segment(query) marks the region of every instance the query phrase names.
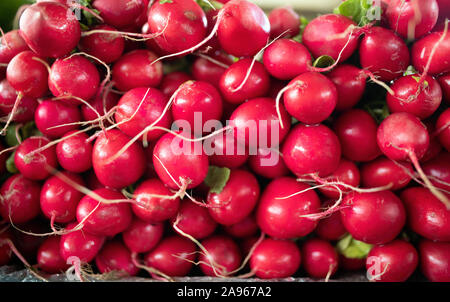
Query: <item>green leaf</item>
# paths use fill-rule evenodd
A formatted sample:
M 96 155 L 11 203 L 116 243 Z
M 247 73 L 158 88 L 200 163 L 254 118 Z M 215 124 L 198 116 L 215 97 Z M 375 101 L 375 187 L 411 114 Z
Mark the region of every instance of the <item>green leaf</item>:
M 159 0 L 159 3 L 162 4 L 169 3 L 173 3 L 173 1 L 171 0 Z
M 15 155 L 15 152 L 13 152 L 9 157 L 6 162 L 6 168 L 8 172 L 14 174 L 19 172 L 16 166 L 15 165 L 14 159 Z
M 417 74 L 417 72 L 413 66 L 411 64 L 406 70 L 403 75 L 405 76 L 415 74 Z
M 196 0 L 197 4 L 206 12 L 207 12 L 214 9 L 218 10 L 222 8 L 224 4 L 220 2 L 212 0 Z
M 325 55 L 319 57 L 314 61 L 313 66 L 313 67 L 324 68 L 328 67 L 334 64 L 335 62 L 335 61 L 332 57 Z
M 6 144 L 10 147 L 18 145 L 19 143 L 16 137 L 16 129 L 17 125 L 15 124 L 10 124 L 8 128 L 7 129 L 5 139 Z
M 337 244 L 337 248 L 338 252 L 347 258 L 354 259 L 363 259 L 367 256 L 371 249 L 373 245 L 362 242 L 355 239 L 349 234 L 348 235 L 341 239 Z
M 363 26 L 373 21 L 379 21 L 381 18 L 381 6 L 372 5 L 372 0 L 347 0 L 341 3 L 338 7 L 334 9 L 334 13 L 342 15 L 350 18 L 356 22 L 359 26 Z
M 213 193 L 221 193 L 226 184 L 227 183 L 230 176 L 231 171 L 229 168 L 225 168 L 214 166 L 210 166 L 209 169 L 207 176 L 204 181 L 206 185 L 210 188 L 210 192 Z
M 364 108 L 377 122 L 379 124 L 386 118 L 388 117 L 390 113 L 387 104 L 385 100 L 376 100 L 368 103 L 364 105 Z

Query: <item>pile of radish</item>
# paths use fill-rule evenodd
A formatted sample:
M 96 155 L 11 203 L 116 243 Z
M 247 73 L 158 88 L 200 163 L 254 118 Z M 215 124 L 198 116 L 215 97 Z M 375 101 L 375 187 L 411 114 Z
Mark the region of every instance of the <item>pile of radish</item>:
M 20 10 L 18 28 L 0 36 L 0 265 L 21 264 L 42 280 L 55 273 L 73 273 L 80 282 L 94 278 L 106 280 L 138 276 L 170 281 L 182 276 L 200 276 L 274 279 L 305 276 L 328 281 L 350 272 L 364 273 L 370 281 L 401 282 L 413 279 L 450 282 L 450 27 L 450 0 L 345 0 L 333 12 L 308 20 L 286 6 L 266 12 L 249 0 L 38 0 Z

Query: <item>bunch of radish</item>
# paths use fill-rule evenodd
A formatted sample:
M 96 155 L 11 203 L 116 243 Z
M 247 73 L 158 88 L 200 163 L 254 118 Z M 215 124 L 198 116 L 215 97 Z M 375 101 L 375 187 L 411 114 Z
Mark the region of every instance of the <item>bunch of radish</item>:
M 137 275 L 168 281 L 184 276 L 201 276 L 275 279 L 306 276 L 322 280 L 334 279 L 348 271 L 361 271 L 371 281 L 400 282 L 415 278 L 450 282 L 450 28 L 450 2 L 446 0 L 346 0 L 331 13 L 307 20 L 289 7 L 281 7 L 267 13 L 248 0 L 38 0 L 20 11 L 19 28 L 2 34 L 0 44 L 0 216 L 0 265 L 21 263 L 41 279 L 56 273 L 73 273 L 81 281 L 97 278 L 107 280 Z

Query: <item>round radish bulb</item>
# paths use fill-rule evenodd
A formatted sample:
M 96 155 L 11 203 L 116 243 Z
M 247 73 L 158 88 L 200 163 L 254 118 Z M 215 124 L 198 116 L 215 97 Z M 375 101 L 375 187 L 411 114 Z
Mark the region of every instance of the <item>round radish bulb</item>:
M 448 108 L 443 112 L 441 113 L 436 123 L 436 128 L 439 134 L 438 137 L 440 142 L 445 149 L 449 152 L 450 152 L 450 109 Z
M 285 278 L 291 276 L 299 269 L 301 261 L 301 254 L 299 249 L 295 243 L 291 241 L 273 239 L 269 238 L 262 241 L 255 249 L 250 259 L 250 269 L 255 272 L 255 274 L 258 278 L 265 279 Z
M 128 229 L 123 232 L 122 235 L 123 241 L 130 251 L 137 253 L 141 253 L 148 252 L 154 248 L 160 241 L 163 235 L 164 229 L 164 225 L 160 223 L 153 224 L 142 221 L 138 219 L 134 219 Z
M 174 71 L 164 76 L 160 85 L 159 88 L 162 93 L 168 97 L 172 96 L 173 93 L 178 89 L 180 85 L 188 81 L 192 80 L 192 76 L 184 72 L 180 71 Z
M 219 134 L 214 136 L 209 139 L 205 140 L 205 145 L 211 146 L 211 149 L 214 151 L 209 156 L 209 160 L 211 165 L 222 167 L 226 167 L 230 169 L 238 168 L 245 164 L 249 157 L 249 153 L 247 149 L 244 144 L 240 143 L 234 138 L 234 134 L 230 132 L 229 134 L 225 133 Z
M 143 87 L 157 87 L 161 82 L 163 75 L 162 63 L 160 62 L 153 63 L 158 57 L 152 52 L 147 50 L 139 49 L 127 53 L 120 57 L 120 59 L 116 61 L 112 69 L 112 79 L 116 87 L 120 90 L 125 92 L 134 88 Z
M 253 172 L 254 172 L 258 175 L 266 178 L 273 179 L 283 176 L 289 175 L 289 170 L 284 162 L 283 158 L 279 151 L 274 149 L 263 149 L 261 148 L 257 150 L 257 154 L 249 156 L 249 166 Z
M 45 57 L 58 58 L 69 54 L 77 45 L 81 36 L 81 29 L 80 24 L 72 10 L 65 5 L 52 1 L 36 3 L 25 9 L 20 18 L 19 25 L 21 35 L 32 50 L 39 55 Z
M 337 182 L 346 184 L 354 187 L 358 187 L 360 182 L 360 173 L 358 168 L 355 163 L 346 159 L 342 158 L 337 168 L 331 175 L 327 176 L 325 182 Z M 333 186 L 328 186 L 319 188 L 322 194 L 329 198 L 333 198 L 338 199 L 340 195 L 338 190 Z M 344 186 L 338 185 L 337 187 L 341 190 L 343 194 L 350 192 L 352 189 Z
M 422 240 L 419 245 L 420 262 L 421 270 L 428 280 L 435 282 L 450 282 L 450 243 L 433 242 L 426 240 Z
M 361 177 L 361 182 L 363 187 L 370 188 L 386 186 L 391 184 L 390 190 L 395 191 L 406 187 L 410 182 L 414 173 L 412 165 L 406 162 L 395 162 L 383 156 L 364 164 L 360 167 Z
M 217 51 L 207 55 L 220 64 L 212 61 L 205 57 L 200 57 L 196 59 L 192 64 L 191 69 L 191 73 L 195 80 L 208 82 L 218 88 L 220 87 L 220 80 L 222 76 L 230 65 L 234 64 L 231 56 L 222 51 Z
M 139 272 L 139 268 L 134 265 L 131 256 L 131 252 L 119 241 L 115 240 L 106 243 L 102 248 L 95 258 L 95 262 L 98 269 L 102 274 L 107 273 L 113 271 L 117 271 L 127 276 L 135 276 Z
M 182 231 L 187 234 L 197 239 L 202 239 L 207 237 L 214 233 L 217 226 L 217 222 L 213 219 L 209 213 L 207 208 L 199 206 L 191 201 L 187 200 L 182 202 L 180 206 L 176 220 L 178 221 L 177 227 Z
M 105 240 L 105 236 L 97 236 L 89 233 L 82 230 L 78 230 L 62 235 L 60 241 L 60 255 L 66 262 L 74 259 L 71 257 L 77 257 L 79 260 L 87 263 L 92 261 L 96 256 L 102 247 Z M 73 229 L 77 224 L 75 223 L 71 223 L 65 228 L 69 230 Z
M 300 16 L 290 7 L 282 7 L 273 9 L 269 14 L 268 17 L 270 24 L 270 38 L 274 39 L 278 37 L 283 33 L 283 38 L 295 37 L 299 33 L 300 29 Z
M 255 219 L 254 215 L 249 215 L 247 217 L 235 224 L 224 227 L 225 232 L 235 238 L 247 238 L 252 236 L 256 234 L 259 229 Z
M 99 25 L 92 28 L 92 30 L 110 31 L 115 34 L 101 33 L 96 33 L 86 36 L 82 37 L 78 46 L 80 50 L 89 54 L 97 58 L 107 64 L 111 63 L 117 60 L 121 57 L 125 47 L 125 39 L 121 35 L 117 34 L 117 30 L 113 27 L 106 25 Z
M 447 103 L 448 104 L 450 104 L 450 73 L 448 73 L 443 75 L 438 78 L 438 81 L 442 90 L 443 98 Z
M 423 165 L 423 169 L 426 175 L 429 175 L 434 186 L 445 190 L 450 191 L 450 153 L 444 151 L 434 158 L 427 162 Z
M 60 246 L 61 236 L 50 236 L 42 243 L 38 250 L 37 255 L 37 263 L 39 268 L 45 272 L 51 274 L 56 274 L 64 272 L 69 268 L 69 266 L 60 254 Z
M 358 193 L 354 192 L 347 194 L 343 201 L 343 206 L 341 210 L 341 219 L 346 229 L 355 239 L 371 244 L 383 244 L 392 241 L 400 232 L 405 224 L 406 218 L 405 209 L 401 201 L 395 194 L 390 191 L 380 191 L 369 193 Z
M 366 86 L 366 76 L 364 75 L 362 70 L 352 65 L 347 64 L 339 65 L 335 68 L 327 75 L 330 79 L 335 85 L 337 89 L 338 95 L 337 103 L 335 109 L 341 111 L 347 110 L 353 108 L 361 99 L 364 93 Z
M 100 15 L 104 20 L 106 24 L 111 25 L 117 28 L 123 28 L 134 25 L 136 21 L 141 14 L 146 8 L 144 0 L 118 0 L 114 1 L 104 0 L 94 0 L 92 4 L 93 8 L 94 8 L 100 12 Z
M 52 139 L 59 138 L 61 137 L 70 131 L 79 128 L 76 124 L 59 127 L 61 125 L 75 123 L 81 121 L 81 114 L 78 107 L 71 105 L 67 105 L 59 101 L 47 100 L 43 100 L 38 106 L 35 112 L 35 117 L 34 119 L 37 127 L 41 133 L 45 136 Z
M 12 30 L 4 35 L 0 39 L 0 64 L 8 64 L 12 59 L 15 56 L 21 52 L 29 50 L 29 47 L 21 36 L 19 30 Z M 6 67 L 0 67 L 0 74 L 2 74 L 6 71 Z
M 439 47 L 435 47 L 445 33 L 442 31 L 431 33 L 417 41 L 413 45 L 411 51 L 412 64 L 417 71 L 423 74 L 429 61 L 431 60 L 428 72 L 429 75 L 438 75 L 444 73 L 450 72 L 450 61 L 448 58 L 448 54 L 450 51 L 450 32 L 448 32 L 438 46 Z M 434 49 L 435 50 L 432 58 L 431 55 Z
M 33 181 L 26 178 L 20 174 L 15 174 L 7 179 L 0 188 L 0 194 L 2 202 L 0 204 L 0 214 L 4 221 L 11 222 L 15 224 L 27 222 L 31 220 L 40 214 L 39 197 L 41 186 L 38 182 Z
M 100 116 L 103 116 L 111 110 L 118 102 L 120 98 L 118 94 L 111 92 L 107 92 L 109 93 L 104 92 L 103 94 L 97 94 L 94 98 L 89 101 L 90 105 L 98 112 Z M 84 121 L 90 121 L 98 119 L 100 117 L 90 107 L 85 104 L 81 104 L 81 110 L 82 116 Z
M 16 111 L 12 119 L 14 121 L 20 123 L 25 123 L 33 120 L 34 118 L 35 111 L 38 106 L 38 102 L 35 98 L 31 97 L 23 96 L 21 98 Z M 9 83 L 7 79 L 3 79 L 0 83 L 0 115 L 4 115 L 6 116 L 10 114 L 12 110 L 17 99 L 17 92 Z
M 304 243 L 301 250 L 302 256 L 302 261 L 304 268 L 308 274 L 310 276 L 314 278 L 323 278 L 333 276 L 336 272 L 338 268 L 338 262 L 339 260 L 338 255 L 333 246 L 327 241 L 320 239 L 310 239 Z
M 59 164 L 66 170 L 71 172 L 78 173 L 86 172 L 88 170 L 92 167 L 92 153 L 93 147 L 91 143 L 87 141 L 89 137 L 84 133 L 79 133 L 75 135 L 76 131 L 72 131 L 67 133 L 63 136 L 63 140 L 59 142 L 56 146 L 56 153 Z
M 230 276 L 232 272 L 238 269 L 241 263 L 242 257 L 239 247 L 231 238 L 221 235 L 217 235 L 201 241 L 201 243 L 208 253 L 206 256 L 202 253 L 199 258 L 201 271 L 207 276 Z
M 319 221 L 315 230 L 315 233 L 321 238 L 325 240 L 332 241 L 336 241 L 340 239 L 348 233 L 344 226 L 341 220 L 341 214 L 339 211 L 333 213 L 329 216 L 320 220 Z M 326 209 L 334 204 L 336 202 L 333 200 L 328 200 L 322 204 L 322 208 Z

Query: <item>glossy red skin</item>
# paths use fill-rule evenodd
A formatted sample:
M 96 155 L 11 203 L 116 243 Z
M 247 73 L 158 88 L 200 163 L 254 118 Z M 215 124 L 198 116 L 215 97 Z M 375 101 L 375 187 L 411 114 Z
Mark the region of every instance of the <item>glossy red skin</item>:
M 16 91 L 28 97 L 39 98 L 44 96 L 48 90 L 48 71 L 45 65 L 34 58 L 45 60 L 31 51 L 23 51 L 13 58 L 8 65 L 6 73 L 7 80 Z
M 223 73 L 219 84 L 222 95 L 226 101 L 235 104 L 242 104 L 245 100 L 263 96 L 268 93 L 270 86 L 270 80 L 269 75 L 265 69 L 263 64 L 257 61 L 255 62 L 253 67 L 251 70 L 250 75 L 244 85 L 240 89 L 233 91 L 235 89 L 239 87 L 245 79 L 247 71 L 250 67 L 252 60 L 251 58 L 245 58 L 234 63 Z
M 377 27 L 371 27 L 362 40 L 360 46 L 360 63 L 363 69 L 366 69 L 374 74 L 379 80 L 388 82 L 402 76 L 409 64 L 410 60 L 409 50 L 404 41 L 391 30 L 375 26 Z
M 17 92 L 9 83 L 7 79 L 3 79 L 0 83 L 0 115 L 4 115 L 6 116 L 10 114 L 16 101 L 17 97 Z M 20 101 L 15 114 L 12 120 L 19 123 L 24 123 L 33 120 L 36 108 L 38 107 L 38 103 L 36 99 L 31 97 L 23 96 Z
M 380 150 L 390 159 L 398 161 L 403 161 L 410 158 L 410 153 L 413 153 L 419 160 L 425 155 L 430 143 L 429 135 L 426 128 L 417 117 L 409 113 L 402 112 L 400 113 L 394 113 L 387 117 L 379 126 L 377 132 L 377 140 Z
M 450 243 L 434 242 L 426 240 L 422 240 L 419 245 L 420 262 L 421 270 L 428 280 L 435 282 L 450 282 Z
M 450 104 L 450 73 L 448 73 L 441 76 L 437 79 L 439 83 L 442 90 L 443 98 L 443 100 L 447 102 L 447 104 Z
M 149 223 L 142 221 L 138 219 L 134 219 L 128 229 L 122 233 L 122 237 L 125 244 L 131 252 L 141 253 L 148 252 L 154 248 L 158 244 L 162 238 L 164 230 L 164 225 L 161 223 Z
M 90 104 L 100 115 L 104 115 L 114 107 L 119 102 L 120 96 L 112 92 L 108 92 L 105 97 L 105 107 L 103 101 L 104 94 L 100 94 L 96 95 L 92 100 L 91 98 Z M 86 105 L 84 103 L 81 107 L 81 111 L 83 120 L 88 121 L 94 120 L 98 118 L 98 115 L 90 108 Z M 107 123 L 107 121 L 104 122 Z
M 98 269 L 102 274 L 113 271 L 117 271 L 120 273 L 124 273 L 128 276 L 135 276 L 139 272 L 139 268 L 135 266 L 133 262 L 131 257 L 131 253 L 123 243 L 117 240 L 106 242 L 102 248 L 95 258 L 95 262 Z
M 255 98 L 244 103 L 235 109 L 230 118 L 229 124 L 233 129 L 237 144 L 245 145 L 249 147 L 251 152 L 256 153 L 257 148 L 266 148 L 277 147 L 284 139 L 288 135 L 291 125 L 291 118 L 281 104 L 280 107 L 280 113 L 283 124 L 282 129 L 277 113 L 275 100 L 270 98 Z
M 14 56 L 18 54 L 23 51 L 29 50 L 28 46 L 21 36 L 18 30 L 12 30 L 4 34 L 0 39 L 0 64 L 8 64 Z M 0 67 L 0 74 L 6 73 L 6 67 Z
M 141 183 L 134 192 L 134 199 L 140 204 L 132 204 L 132 209 L 135 215 L 141 220 L 149 222 L 161 222 L 175 216 L 178 211 L 180 203 L 180 198 L 171 199 L 169 198 L 160 198 L 149 196 L 151 194 L 167 196 L 169 197 L 174 195 L 159 179 L 155 178 L 153 179 L 149 179 Z
M 289 175 L 289 170 L 286 165 L 281 155 L 278 150 L 270 149 L 258 149 L 257 154 L 255 155 L 251 155 L 248 162 L 249 166 L 253 172 L 260 176 L 271 179 L 277 178 L 283 176 Z M 273 162 L 274 159 L 277 162 Z
M 327 75 L 331 81 L 335 84 L 338 94 L 338 98 L 337 103 L 335 109 L 341 111 L 347 110 L 353 108 L 361 99 L 365 90 L 366 86 L 366 77 L 361 70 L 355 66 L 348 64 L 342 64 L 337 66 Z
M 220 87 L 220 81 L 222 76 L 226 70 L 226 68 L 199 56 L 192 64 L 191 69 L 191 73 L 195 80 L 208 82 L 218 88 Z M 212 53 L 207 55 L 220 62 L 228 66 L 232 65 L 234 63 L 231 56 L 222 51 L 216 51 Z
M 10 239 L 8 240 L 12 240 L 12 234 L 10 231 L 6 230 L 4 232 L 0 233 L 0 265 L 2 266 L 6 265 L 11 261 L 12 257 L 13 254 L 11 249 L 5 240 Z
M 321 177 L 326 177 L 335 171 L 339 164 L 341 156 L 341 146 L 338 138 L 334 132 L 322 124 L 310 126 L 298 124 L 290 131 L 282 147 L 283 158 L 286 165 L 296 176 L 301 177 L 306 174 L 317 173 Z
M 34 4 L 25 9 L 21 16 L 19 21 L 20 33 L 31 49 L 40 56 L 47 57 L 56 58 L 64 56 L 70 53 L 77 45 L 81 36 L 81 27 L 74 13 L 71 13 L 68 7 L 60 3 L 53 2 L 43 2 Z
M 205 146 L 209 143 L 213 151 L 211 155 L 209 155 L 209 161 L 211 165 L 222 167 L 226 167 L 231 169 L 238 168 L 245 164 L 249 157 L 249 153 L 247 149 L 244 145 L 239 143 L 234 137 L 233 133 L 228 134 L 224 133 L 222 134 L 216 135 L 209 139 L 205 140 Z
M 340 162 L 337 169 L 330 175 L 324 180 L 327 182 L 341 182 L 354 187 L 358 187 L 360 183 L 360 173 L 358 168 L 355 163 L 346 159 L 342 158 Z M 323 187 L 319 188 L 320 192 L 327 197 L 330 198 L 338 199 L 340 195 L 338 190 L 332 186 L 327 187 Z M 344 194 L 353 190 L 342 186 L 338 186 L 339 188 Z
M 208 257 L 202 253 L 199 257 L 200 264 L 199 266 L 204 275 L 209 276 L 216 277 L 217 275 L 222 276 L 229 276 L 229 274 L 239 268 L 242 260 L 241 252 L 238 245 L 229 237 L 221 235 L 216 235 L 203 240 L 201 243 L 208 252 Z M 216 265 L 215 272 L 211 266 Z
M 136 20 L 145 9 L 145 1 L 141 0 L 136 1 L 134 0 L 118 0 L 113 2 L 106 0 L 95 0 L 92 4 L 93 8 L 94 8 L 100 12 L 100 15 L 104 20 L 106 24 L 111 25 L 118 28 L 122 28 L 133 25 L 135 24 Z
M 157 120 L 161 116 L 168 101 L 167 97 L 157 89 L 153 88 L 138 87 L 131 90 L 124 94 L 117 104 L 118 107 L 115 113 L 115 119 L 117 123 L 123 123 L 118 126 L 124 133 L 131 137 L 135 137 L 147 127 Z M 154 126 L 169 128 L 172 121 L 170 113 L 165 113 L 161 120 Z M 151 141 L 155 141 L 165 133 L 161 130 L 152 130 L 147 132 L 147 140 Z M 143 140 L 144 136 L 139 137 Z
M 76 216 L 78 223 L 84 220 L 89 213 L 91 215 L 84 222 L 83 231 L 96 235 L 103 236 L 113 236 L 126 230 L 132 222 L 132 212 L 129 203 L 124 202 L 122 203 L 114 203 L 110 204 L 102 203 L 97 207 L 100 202 L 87 195 L 80 200 L 76 210 Z M 104 188 L 106 189 L 98 189 L 92 192 L 107 200 L 124 200 L 125 198 L 121 193 Z
M 406 222 L 406 212 L 401 200 L 395 194 L 390 191 L 379 191 L 370 193 L 360 193 L 352 192 L 345 196 L 342 204 L 343 208 L 340 210 L 342 222 L 347 230 L 355 239 L 371 244 L 384 244 L 391 241 L 399 234 Z
M 220 45 L 226 52 L 237 57 L 248 56 L 253 56 L 266 45 L 270 36 L 270 24 L 269 20 L 262 9 L 255 4 L 244 0 L 233 0 L 228 2 L 222 9 L 224 11 L 223 16 L 220 21 L 217 33 Z
M 155 2 L 148 11 L 148 22 L 150 33 L 155 34 L 163 32 L 163 34 L 153 38 L 157 45 L 166 53 L 176 53 L 190 48 L 196 45 L 206 37 L 207 29 L 207 22 L 206 15 L 198 4 L 193 0 L 173 0 L 170 2 Z
M 15 165 L 21 174 L 32 180 L 42 180 L 47 178 L 51 173 L 46 169 L 51 168 L 55 169 L 57 166 L 57 160 L 55 151 L 56 147 L 52 146 L 42 151 L 31 156 L 26 156 L 31 152 L 50 143 L 50 140 L 44 137 L 33 136 L 28 138 L 22 142 L 16 150 L 14 161 Z
M 207 237 L 214 233 L 217 226 L 217 222 L 212 218 L 207 208 L 198 205 L 189 200 L 181 202 L 177 217 L 178 221 L 177 227 L 184 232 L 192 236 L 197 239 L 202 239 Z
M 336 241 L 342 238 L 347 232 L 347 231 L 342 223 L 341 219 L 341 215 L 338 210 L 329 216 L 319 220 L 316 228 L 314 233 L 322 239 L 330 241 Z M 334 204 L 336 200 L 328 200 L 322 204 L 322 208 L 328 208 Z
M 258 201 L 260 194 L 260 189 L 258 181 L 252 173 L 244 170 L 232 170 L 229 178 L 226 184 L 220 193 L 209 192 L 207 198 L 207 203 L 213 207 L 209 207 L 209 212 L 212 218 L 220 224 L 229 226 L 239 222 L 249 215 L 255 207 Z
M 359 259 L 357 258 L 348 258 L 340 254 L 339 255 L 339 267 L 346 271 L 358 271 L 362 270 L 365 266 L 366 258 Z
M 63 179 L 58 177 L 58 175 L 54 175 L 47 179 L 43 185 L 40 194 L 40 206 L 43 214 L 49 219 L 53 218 L 55 223 L 67 223 L 76 220 L 76 212 L 79 201 L 83 198 L 83 193 L 82 193 L 68 183 L 66 183 Z M 81 176 L 67 172 L 61 172 L 62 176 L 79 185 L 84 186 L 84 182 Z
M 191 142 L 187 141 L 182 138 L 176 137 L 172 133 L 167 133 L 159 139 L 155 146 L 153 154 L 153 162 L 156 172 L 163 183 L 172 189 L 178 190 L 181 184 L 180 180 L 190 182 L 187 186 L 188 189 L 194 188 L 203 182 L 208 172 L 209 165 L 208 156 L 204 153 L 202 143 L 200 142 Z M 189 134 L 183 133 L 178 133 L 185 137 L 189 138 Z M 167 170 L 172 176 L 177 183 L 175 183 L 166 171 Z
M 425 188 L 421 187 L 415 187 L 404 190 L 401 195 L 404 204 L 408 215 L 408 226 L 415 232 L 428 239 L 435 241 L 450 241 L 450 211 L 446 209 L 445 205 L 440 201 L 429 191 Z
M 157 87 L 161 82 L 163 75 L 162 63 L 159 61 L 153 64 L 151 63 L 158 58 L 152 51 L 139 49 L 127 53 L 120 57 L 121 58 L 114 63 L 112 70 L 112 79 L 116 87 L 120 90 L 125 92 L 134 88 L 141 87 Z
M 390 190 L 395 191 L 406 187 L 410 182 L 412 178 L 411 175 L 414 175 L 414 171 L 412 165 L 407 162 L 398 162 L 396 163 L 383 156 L 364 164 L 360 168 L 362 186 L 368 188 L 380 187 L 392 184 Z
M 288 177 L 282 177 L 272 181 L 265 189 L 262 194 L 256 212 L 257 222 L 262 231 L 271 237 L 285 239 L 300 237 L 306 236 L 313 231 L 318 222 L 299 216 L 320 212 L 320 201 L 316 193 L 312 190 L 294 196 L 287 199 L 276 199 L 280 197 L 286 197 L 290 195 L 304 190 L 310 188 L 308 185 L 297 182 L 294 178 Z
M 37 261 L 39 269 L 45 272 L 50 274 L 54 274 L 61 273 L 67 270 L 69 266 L 60 254 L 60 236 L 50 236 L 42 243 L 38 250 L 37 255 Z
M 70 257 L 78 257 L 82 261 L 87 263 L 92 261 L 96 256 L 102 247 L 105 241 L 105 237 L 91 234 L 82 230 L 78 230 L 67 234 L 62 235 L 60 241 L 60 254 L 62 258 L 66 261 L 70 260 Z M 71 223 L 65 229 L 71 229 L 75 227 L 78 223 Z
M 125 46 L 125 39 L 120 35 L 115 34 L 99 33 L 94 33 L 94 34 L 87 36 L 82 37 L 80 41 L 78 46 L 80 50 L 89 54 L 95 57 L 108 64 L 113 62 L 120 58 L 124 50 Z M 107 25 L 98 25 L 91 29 L 94 30 L 105 30 L 114 32 L 118 31 L 115 28 Z
M 168 97 L 172 96 L 172 95 L 179 87 L 182 84 L 193 79 L 191 75 L 181 71 L 174 71 L 164 76 L 161 83 L 159 87 L 159 89 L 162 93 Z
M 301 122 L 308 124 L 314 124 L 319 123 L 327 119 L 335 109 L 337 103 L 338 97 L 337 89 L 334 83 L 325 76 L 317 72 L 307 72 L 296 77 L 287 85 L 292 87 L 286 90 L 283 97 L 285 108 L 289 114 Z
M 250 259 L 250 267 L 252 271 L 255 271 L 255 274 L 258 278 L 265 279 L 284 278 L 292 276 L 298 269 L 301 263 L 301 255 L 300 250 L 294 242 L 286 240 L 279 240 L 268 238 L 260 243 L 255 249 Z
M 90 137 L 84 133 L 79 133 L 63 140 L 56 145 L 56 153 L 59 164 L 66 170 L 71 172 L 78 173 L 86 172 L 88 170 L 92 167 L 92 152 L 93 148 L 92 143 L 86 141 Z M 66 133 L 64 137 L 67 137 L 75 133 L 77 131 L 71 131 Z
M 450 191 L 450 153 L 444 151 L 437 156 L 424 164 L 423 165 L 423 170 L 426 175 L 431 176 L 436 179 L 445 183 L 438 182 L 433 179 L 429 179 L 435 187 Z
M 334 123 L 334 127 L 333 128 L 337 135 L 341 144 L 343 156 L 353 161 L 364 162 L 372 161 L 381 154 L 381 152 L 377 144 L 377 130 L 378 126 L 374 118 L 364 110 L 360 109 L 351 109 L 341 114 Z
M 430 57 L 432 50 L 436 44 L 442 37 L 444 31 L 439 31 L 427 35 L 414 43 L 412 47 L 411 52 L 412 64 L 418 72 L 423 73 Z M 428 72 L 429 75 L 436 75 L 449 72 L 450 70 L 450 60 L 448 54 L 450 51 L 450 33 L 448 32 L 445 37 L 436 49 L 431 62 Z
M 250 237 L 256 234 L 259 229 L 255 218 L 252 214 L 235 224 L 227 226 L 224 227 L 225 232 L 231 236 L 235 238 L 245 238 Z
M 100 77 L 99 73 L 95 65 L 86 58 L 80 55 L 77 55 L 70 58 L 60 59 L 56 60 L 51 67 L 48 82 L 49 87 L 53 95 L 57 97 L 68 96 L 74 96 L 82 99 L 86 101 L 94 97 L 97 92 L 99 87 Z M 77 104 L 81 104 L 79 101 Z
M 35 117 L 34 119 L 37 127 L 41 133 L 45 136 L 52 139 L 63 137 L 69 131 L 77 129 L 79 125 L 69 125 L 61 127 L 51 128 L 53 127 L 65 124 L 80 122 L 81 118 L 81 114 L 78 107 L 71 105 L 67 105 L 59 101 L 47 100 L 43 100 L 38 106 L 35 112 Z
M 290 80 L 301 74 L 310 71 L 312 64 L 312 58 L 307 48 L 300 43 L 296 41 L 288 39 L 281 39 L 274 42 L 264 50 L 263 60 L 264 66 L 271 75 L 280 80 Z
M 12 221 L 14 224 L 28 222 L 40 214 L 39 197 L 41 186 L 38 182 L 33 181 L 26 178 L 20 174 L 15 174 L 7 179 L 0 188 L 0 194 L 2 197 L 2 201 L 0 204 L 0 214 L 5 221 Z
M 190 132 L 200 135 L 208 130 L 205 131 L 204 126 L 207 121 L 214 120 L 220 120 L 223 112 L 222 99 L 218 90 L 211 84 L 207 82 L 197 81 L 190 81 L 185 83 L 181 86 L 174 99 L 171 109 L 172 116 L 174 121 L 182 120 L 183 122 L 177 126 L 182 127 L 187 122 L 190 126 Z M 197 115 L 201 116 L 201 120 L 197 117 L 195 116 Z
M 440 142 L 445 149 L 449 152 L 450 152 L 450 109 L 448 108 L 442 113 L 441 113 L 436 123 L 436 128 L 439 132 L 440 130 L 438 137 Z
M 286 32 L 282 37 L 287 38 L 296 36 L 299 32 L 300 28 L 300 16 L 290 7 L 279 7 L 281 8 L 276 8 L 271 11 L 268 15 L 269 20 L 270 24 L 270 38 L 273 39 L 277 37 Z
M 336 61 L 341 51 L 342 51 L 340 62 L 347 60 L 351 56 L 358 46 L 358 35 L 354 33 L 353 34 L 350 38 L 350 33 L 348 30 L 349 26 L 356 26 L 356 23 L 350 19 L 342 15 L 330 14 L 326 14 L 311 20 L 304 30 L 302 38 L 302 42 L 312 53 L 313 57 L 317 58 L 323 55 L 331 56 Z M 343 38 L 342 34 L 347 31 L 349 33 Z M 351 40 L 346 47 L 345 46 L 349 38 Z M 342 50 L 344 46 L 346 50 Z M 339 36 L 335 38 L 331 37 Z
M 404 282 L 413 274 L 417 267 L 419 262 L 419 256 L 413 245 L 403 240 L 395 240 L 385 245 L 374 246 L 370 251 L 367 257 L 366 268 L 370 276 L 370 281 L 381 282 Z
M 332 245 L 327 241 L 320 239 L 310 239 L 304 243 L 301 250 L 302 256 L 302 260 L 303 266 L 306 271 L 308 275 L 314 278 L 325 278 L 329 273 L 329 276 L 333 276 L 337 271 L 339 262 L 339 258 L 337 253 Z
M 172 236 L 166 238 L 158 244 L 158 246 L 145 256 L 145 261 L 146 265 L 154 268 L 170 276 L 186 276 L 193 266 L 192 262 L 196 259 L 196 245 L 188 239 L 180 236 Z
M 432 30 L 437 21 L 439 13 L 439 8 L 436 0 L 405 1 L 401 0 L 391 0 L 385 13 L 389 23 L 390 28 L 404 38 L 407 38 L 413 40 L 421 37 Z M 410 23 L 414 25 L 412 35 L 409 34 Z
M 92 162 L 95 173 L 100 182 L 106 186 L 114 188 L 123 188 L 136 182 L 143 174 L 145 170 L 145 165 L 146 159 L 142 148 L 137 142 L 133 143 L 130 147 L 117 158 L 111 161 L 111 157 L 115 155 L 124 145 L 128 143 L 130 139 L 124 134 L 118 130 L 113 129 L 107 131 L 106 136 L 102 132 L 95 142 L 92 155 Z

